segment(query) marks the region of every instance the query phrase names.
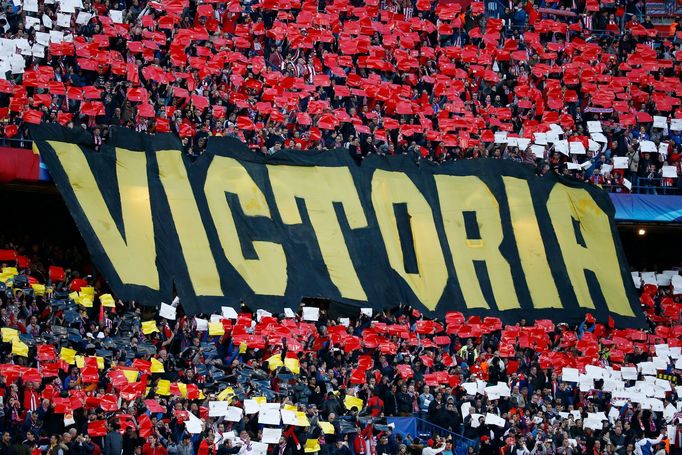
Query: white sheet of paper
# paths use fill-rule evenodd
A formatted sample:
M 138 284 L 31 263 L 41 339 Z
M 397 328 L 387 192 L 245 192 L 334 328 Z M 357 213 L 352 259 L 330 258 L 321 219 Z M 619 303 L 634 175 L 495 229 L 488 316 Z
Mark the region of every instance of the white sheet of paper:
M 466 382 L 468 383 L 462 383 L 461 385 L 465 390 L 467 395 L 475 395 L 478 391 L 478 386 L 476 383 L 470 382 Z
M 545 146 L 543 145 L 531 145 L 531 150 L 536 157 L 536 158 L 543 159 L 544 157 L 545 150 Z
M 588 132 L 591 133 L 602 133 L 602 129 L 601 122 L 599 121 L 589 121 L 587 122 Z
M 46 46 L 48 46 L 50 42 L 50 37 L 49 33 L 41 32 L 36 32 L 36 42 L 41 45 Z
M 586 150 L 583 143 L 579 142 L 575 141 L 577 142 L 569 142 L 569 149 L 571 154 L 586 154 Z
M 198 418 L 192 413 L 188 411 L 189 420 L 185 424 L 186 429 L 188 433 L 193 434 L 197 434 L 202 432 L 202 428 L 203 426 L 202 421 Z
M 319 319 L 319 308 L 317 307 L 305 307 L 304 305 L 303 310 L 303 320 L 308 321 L 318 321 Z
M 50 42 L 53 43 L 60 43 L 64 41 L 64 33 L 60 31 L 51 31 L 49 32 L 50 38 Z
M 658 286 L 669 286 L 671 283 L 671 277 L 668 276 L 664 274 L 656 274 L 656 282 Z
M 256 312 L 256 318 L 258 322 L 264 317 L 272 317 L 272 313 L 262 309 L 258 309 Z
M 588 139 L 588 149 L 591 151 L 595 152 L 599 151 L 601 147 L 600 144 L 592 139 Z
M 565 382 L 578 382 L 579 376 L 579 370 L 574 368 L 568 368 L 564 367 L 562 370 L 561 379 Z
M 568 141 L 566 140 L 559 140 L 554 142 L 554 146 L 555 150 L 556 151 L 563 154 L 567 156 L 569 155 L 569 148 Z
M 196 325 L 196 330 L 199 331 L 208 331 L 208 320 L 195 317 Z
M 282 434 L 282 428 L 263 428 L 261 442 L 268 444 L 278 444 Z
M 517 141 L 518 148 L 523 151 L 525 151 L 528 147 L 530 144 L 531 140 L 527 138 L 518 138 Z
M 533 133 L 534 137 L 534 140 L 535 144 L 540 145 L 546 145 L 548 144 L 547 140 L 547 136 L 546 133 Z
M 68 28 L 71 26 L 71 14 L 69 13 L 64 14 L 62 13 L 58 13 L 57 18 L 57 26 L 61 27 Z
M 585 367 L 586 371 L 586 375 L 587 377 L 595 379 L 595 380 L 603 378 L 605 370 L 603 368 L 591 365 L 588 365 Z
M 41 20 L 42 18 L 43 25 L 47 28 L 52 28 L 54 24 L 52 20 L 48 15 L 44 14 L 43 14 Z
M 163 318 L 170 320 L 175 320 L 176 318 L 177 309 L 174 307 L 163 302 L 162 301 L 159 313 L 159 315 Z
M 669 143 L 667 142 L 660 142 L 659 144 L 658 153 L 659 153 L 665 157 L 667 156 L 669 147 Z
M 518 141 L 517 143 L 518 138 L 516 137 L 511 137 L 507 136 L 506 141 L 508 147 L 517 147 L 518 145 Z
M 37 13 L 38 11 L 38 1 L 36 0 L 25 0 L 23 6 L 23 10 L 27 12 L 33 12 Z
M 677 176 L 677 170 L 676 166 L 662 166 L 662 177 L 667 178 L 676 178 Z
M 282 420 L 283 425 L 297 425 L 297 423 L 296 412 L 283 409 L 280 412 Z
M 109 10 L 109 14 L 113 22 L 118 24 L 123 23 L 123 11 L 113 10 Z
M 83 11 L 79 11 L 76 21 L 77 25 L 87 25 L 92 18 L 93 14 Z
M 38 30 L 41 24 L 41 20 L 37 18 L 30 16 L 26 16 L 25 19 L 25 29 L 27 30 L 31 28 L 36 28 L 34 29 Z
M 225 420 L 233 422 L 238 422 L 242 419 L 242 415 L 243 411 L 242 408 L 231 406 L 229 407 L 228 408 L 228 412 L 226 416 L 225 415 Z
M 504 428 L 505 424 L 505 419 L 494 414 L 488 413 L 487 412 L 484 423 L 487 425 L 493 425 Z
M 637 369 L 636 367 L 622 367 L 620 371 L 623 380 L 636 380 L 638 376 Z
M 656 284 L 656 281 L 655 272 L 641 272 L 641 277 L 644 284 Z
M 276 425 L 280 425 L 280 415 L 279 404 L 277 404 L 277 408 L 264 408 L 260 409 L 259 413 L 258 422 L 259 424 Z
M 216 417 L 227 416 L 229 412 L 229 403 L 226 401 L 209 401 L 209 417 Z
M 670 126 L 670 130 L 675 131 L 682 131 L 682 119 L 671 119 Z
M 229 319 L 234 319 L 234 320 L 238 319 L 238 315 L 234 308 L 226 306 L 222 306 L 221 309 L 221 313 L 224 318 Z
M 284 313 L 286 318 L 295 318 L 296 316 L 294 312 L 291 308 L 284 308 Z
M 45 57 L 45 46 L 43 46 L 37 43 L 35 43 L 32 48 L 32 54 L 34 57 L 43 58 Z
M 243 405 L 244 403 L 244 410 L 245 414 L 254 414 L 259 412 L 260 407 L 257 401 L 252 399 L 245 399 Z
M 660 128 L 667 129 L 667 118 L 662 116 L 654 116 L 653 119 L 653 127 L 656 128 Z
M 567 162 L 566 165 L 568 170 L 581 170 L 582 168 L 580 164 L 571 162 Z
M 591 136 L 592 140 L 593 140 L 598 143 L 606 143 L 609 141 L 608 140 L 604 134 L 600 132 L 596 132 L 598 133 L 592 133 Z
M 508 143 L 508 133 L 509 132 L 505 131 L 494 132 L 494 141 L 497 145 L 498 144 Z
M 613 157 L 613 163 L 614 169 L 627 169 L 628 167 L 628 157 Z
M 629 180 L 624 178 L 623 181 L 623 186 L 630 190 L 632 189 L 632 184 Z
M 361 308 L 360 313 L 361 311 L 361 314 L 371 318 L 373 315 L 373 308 Z
M 266 455 L 268 446 L 267 444 L 260 442 L 252 441 L 251 444 L 251 449 L 252 455 Z
M 473 428 L 477 428 L 480 426 L 480 422 L 479 421 L 480 417 L 484 417 L 482 416 L 484 415 L 475 413 L 470 415 L 472 416 L 471 423 L 471 427 Z
M 564 130 L 563 129 L 560 125 L 551 123 L 553 124 L 549 124 L 550 131 L 554 132 L 560 135 L 564 134 Z
M 647 152 L 652 153 L 656 153 L 657 149 L 655 143 L 652 141 L 646 141 L 646 140 L 640 142 L 640 151 L 643 153 Z

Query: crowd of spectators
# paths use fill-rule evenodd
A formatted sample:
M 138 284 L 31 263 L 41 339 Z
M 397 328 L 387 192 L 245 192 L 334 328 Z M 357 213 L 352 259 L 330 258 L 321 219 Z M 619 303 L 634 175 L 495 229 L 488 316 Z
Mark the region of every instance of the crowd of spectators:
M 22 254 L 18 270 L 13 263 L 3 264 L 0 288 L 0 399 L 0 454 L 63 455 L 299 455 L 320 453 L 324 455 L 466 455 L 680 455 L 682 451 L 682 329 L 679 287 L 654 284 L 642 274 L 641 301 L 650 328 L 643 330 L 616 328 L 610 320 L 597 321 L 589 312 L 578 326 L 544 320 L 505 325 L 497 318 L 466 317 L 453 311 L 440 321 L 425 319 L 418 310 L 403 306 L 345 317 L 331 317 L 334 308 L 273 315 L 246 307 L 223 309 L 222 315 L 185 316 L 177 299 L 163 311 L 113 299 L 101 280 L 52 265 L 50 257 L 75 258 L 68 250 L 50 252 L 36 245 Z M 420 422 L 416 431 L 407 430 L 392 417 L 416 418 Z
M 360 159 L 369 154 L 412 154 L 416 160 L 505 158 L 537 165 L 538 172 L 567 173 L 617 191 L 679 192 L 682 133 L 680 86 L 682 21 L 678 17 L 667 27 L 655 27 L 643 1 L 629 0 L 466 2 L 451 0 L 257 0 L 199 3 L 194 0 L 12 0 L 4 4 L 0 20 L 0 67 L 7 79 L 0 81 L 0 116 L 4 140 L 29 144 L 28 123 L 53 122 L 91 130 L 96 149 L 106 141 L 111 127 L 121 126 L 149 133 L 171 132 L 179 136 L 188 155 L 201 155 L 211 135 L 231 135 L 243 140 L 257 153 L 272 154 L 283 148 L 306 150 L 344 147 Z M 590 121 L 601 121 L 601 131 L 587 127 Z M 628 158 L 625 166 L 614 166 L 616 157 Z

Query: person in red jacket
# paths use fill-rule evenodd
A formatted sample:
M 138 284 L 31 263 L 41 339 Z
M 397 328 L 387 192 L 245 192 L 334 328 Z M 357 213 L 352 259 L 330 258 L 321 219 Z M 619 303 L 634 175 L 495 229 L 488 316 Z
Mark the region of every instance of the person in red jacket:
M 216 451 L 214 441 L 214 434 L 210 431 L 206 437 L 206 438 L 202 439 L 198 449 L 197 455 L 215 455 Z
M 158 442 L 158 437 L 154 434 L 149 434 L 147 441 L 144 445 L 142 449 L 142 455 L 168 455 L 168 451 L 163 445 Z

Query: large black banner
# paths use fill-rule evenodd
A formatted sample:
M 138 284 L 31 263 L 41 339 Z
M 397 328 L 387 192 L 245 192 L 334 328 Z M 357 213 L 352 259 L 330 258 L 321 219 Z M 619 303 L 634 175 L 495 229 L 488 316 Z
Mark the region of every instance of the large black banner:
M 507 322 L 545 317 L 572 323 L 590 311 L 603 321 L 610 315 L 621 325 L 636 326 L 643 322 L 613 219 L 614 209 L 607 195 L 596 187 L 550 175 L 537 178 L 532 167 L 504 160 L 468 160 L 441 165 L 415 164 L 408 156 L 370 156 L 359 166 L 346 151 L 286 151 L 267 157 L 253 152 L 232 138 L 211 138 L 205 154 L 193 160 L 183 154 L 178 139 L 171 135 L 148 136 L 119 128 L 108 145 L 96 152 L 87 133 L 43 124 L 32 130 L 34 139 L 87 244 L 94 261 L 118 296 L 152 306 L 171 299 L 174 286 L 187 313 L 207 313 L 241 302 L 271 311 L 297 305 L 302 297 L 323 297 L 361 307 L 381 308 L 407 303 L 430 315 L 442 315 L 448 311 L 500 316 Z

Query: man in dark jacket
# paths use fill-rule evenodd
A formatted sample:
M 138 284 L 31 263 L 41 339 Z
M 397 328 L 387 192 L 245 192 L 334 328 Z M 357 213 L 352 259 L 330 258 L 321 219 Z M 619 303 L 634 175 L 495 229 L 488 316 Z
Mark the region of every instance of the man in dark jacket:
M 123 451 L 123 440 L 121 435 L 118 430 L 118 425 L 115 423 L 109 425 L 109 431 L 105 438 L 104 447 L 104 455 L 121 455 Z

